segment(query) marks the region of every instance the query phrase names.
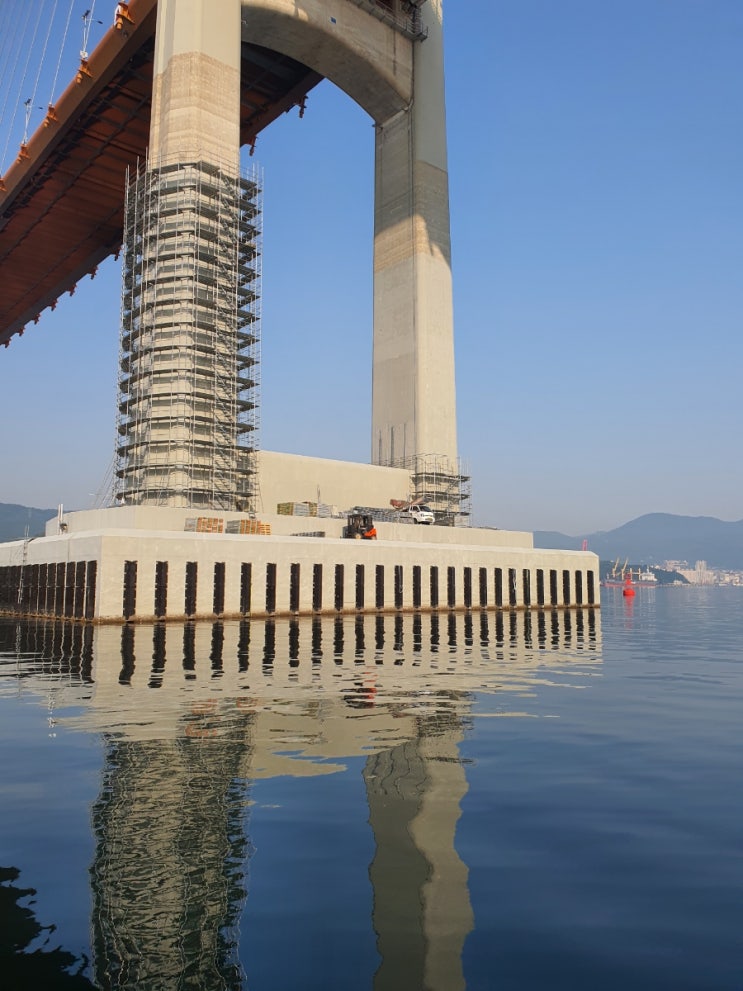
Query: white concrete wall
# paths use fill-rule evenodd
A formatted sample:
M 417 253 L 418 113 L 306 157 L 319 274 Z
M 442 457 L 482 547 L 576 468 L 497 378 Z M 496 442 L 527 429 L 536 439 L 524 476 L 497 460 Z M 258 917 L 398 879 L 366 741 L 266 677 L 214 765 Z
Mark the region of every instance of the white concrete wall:
M 186 562 L 195 562 L 198 570 L 196 617 L 213 617 L 214 564 L 225 563 L 224 617 L 241 615 L 241 566 L 249 564 L 252 570 L 250 614 L 324 611 L 391 610 L 538 605 L 537 572 L 542 571 L 544 587 L 541 604 L 551 604 L 550 571 L 556 572 L 555 605 L 577 605 L 577 581 L 582 582 L 582 604 L 589 604 L 589 581 L 593 582 L 593 599 L 598 604 L 599 588 L 598 557 L 588 552 L 535 550 L 530 547 L 469 543 L 416 543 L 406 540 L 357 541 L 333 537 L 326 538 L 192 533 L 117 529 L 77 532 L 73 528 L 63 535 L 41 538 L 28 542 L 25 551 L 27 565 L 58 562 L 98 561 L 95 618 L 120 621 L 123 617 L 123 582 L 126 561 L 137 561 L 136 607 L 132 619 L 154 619 L 156 562 L 165 560 L 169 564 L 166 618 L 176 619 L 184 617 L 184 591 Z M 476 532 L 435 527 L 398 527 L 428 541 L 438 531 L 454 540 L 459 534 Z M 23 561 L 23 541 L 0 546 L 0 568 Z M 322 568 L 322 602 L 319 606 L 312 591 L 316 565 Z M 275 602 L 270 605 L 265 594 L 270 565 L 275 573 Z M 357 568 L 363 564 L 363 607 L 357 604 Z M 299 582 L 296 602 L 291 599 L 292 565 L 299 567 Z M 438 602 L 431 599 L 431 568 L 438 568 Z M 420 600 L 414 599 L 414 570 L 420 567 Z M 501 569 L 502 601 L 496 601 L 496 569 Z M 378 568 L 382 568 L 383 599 L 380 606 L 377 596 Z M 480 569 L 485 569 L 486 595 L 482 602 L 480 592 Z M 449 569 L 453 569 L 454 585 L 452 601 L 448 595 Z M 530 595 L 527 603 L 524 572 L 529 574 Z M 471 595 L 464 594 L 468 573 L 471 584 Z M 342 582 L 336 583 L 337 568 L 342 567 Z M 496 539 L 500 531 L 485 531 Z M 563 582 L 567 572 L 567 595 Z
M 273 452 L 260 451 L 258 457 L 261 510 L 270 513 L 275 513 L 277 504 L 283 502 L 321 502 L 336 506 L 342 511 L 358 505 L 365 506 L 390 507 L 390 499 L 406 500 L 413 495 L 409 471 L 362 464 Z
M 187 521 L 204 518 L 222 520 L 224 531 L 229 521 L 251 519 L 245 513 L 142 506 L 124 506 L 115 508 L 83 511 L 63 515 L 67 534 L 78 535 L 110 530 L 185 533 Z M 375 525 L 381 539 L 414 544 L 453 545 L 528 549 L 533 549 L 533 536 L 530 532 L 461 527 L 421 526 L 406 522 L 381 522 L 377 520 Z M 324 531 L 327 538 L 343 538 L 347 520 L 345 513 L 333 518 L 317 516 L 294 515 L 288 516 L 275 513 L 261 513 L 256 516 L 257 521 L 268 525 L 273 536 L 295 536 L 310 532 Z M 59 525 L 56 517 L 47 523 L 46 535 L 50 537 L 58 535 Z M 22 553 L 23 541 L 0 546 L 0 556 L 4 547 L 15 547 L 14 553 Z M 199 538 L 211 537 L 209 533 L 199 533 Z M 219 533 L 217 539 L 231 535 Z

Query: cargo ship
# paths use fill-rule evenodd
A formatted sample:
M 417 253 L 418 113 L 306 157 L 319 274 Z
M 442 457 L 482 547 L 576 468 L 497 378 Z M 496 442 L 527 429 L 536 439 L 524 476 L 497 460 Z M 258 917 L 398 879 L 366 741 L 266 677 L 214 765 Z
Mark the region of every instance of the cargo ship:
M 648 566 L 643 569 L 638 568 L 636 574 L 633 574 L 633 569 L 627 567 L 627 561 L 621 569 L 617 560 L 614 565 L 611 572 L 602 579 L 600 584 L 604 587 L 623 587 L 628 584 L 635 586 L 646 587 L 657 587 L 659 583 L 657 576 Z

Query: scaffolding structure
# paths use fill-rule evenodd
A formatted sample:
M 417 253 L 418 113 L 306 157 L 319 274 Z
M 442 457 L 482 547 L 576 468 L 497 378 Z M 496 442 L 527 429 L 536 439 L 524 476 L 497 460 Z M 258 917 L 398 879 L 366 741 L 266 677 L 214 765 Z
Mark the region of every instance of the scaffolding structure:
M 437 524 L 447 524 L 453 526 L 469 526 L 471 515 L 471 477 L 464 467 L 460 459 L 453 460 L 447 456 L 434 454 L 419 454 L 396 460 L 390 463 L 390 467 L 403 468 L 410 473 L 414 499 L 422 502 L 430 507 L 435 514 Z
M 257 452 L 259 444 L 260 289 L 262 245 L 262 181 L 257 167 L 239 177 L 203 160 L 151 168 L 146 163 L 127 176 L 123 257 L 119 387 L 114 501 L 123 504 L 255 511 L 257 495 Z

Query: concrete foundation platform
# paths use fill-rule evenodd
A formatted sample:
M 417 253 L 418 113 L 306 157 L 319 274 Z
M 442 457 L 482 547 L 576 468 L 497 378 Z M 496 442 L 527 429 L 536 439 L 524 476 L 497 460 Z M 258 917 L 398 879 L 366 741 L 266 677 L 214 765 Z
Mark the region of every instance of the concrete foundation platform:
M 0 612 L 13 615 L 51 616 L 95 622 L 180 620 L 447 609 L 557 607 L 599 605 L 599 558 L 590 552 L 534 549 L 531 533 L 390 523 L 377 523 L 377 541 L 344 539 L 345 519 L 268 515 L 255 519 L 237 512 L 198 516 L 191 510 L 139 507 L 118 508 L 69 514 L 49 522 L 45 537 L 0 545 Z

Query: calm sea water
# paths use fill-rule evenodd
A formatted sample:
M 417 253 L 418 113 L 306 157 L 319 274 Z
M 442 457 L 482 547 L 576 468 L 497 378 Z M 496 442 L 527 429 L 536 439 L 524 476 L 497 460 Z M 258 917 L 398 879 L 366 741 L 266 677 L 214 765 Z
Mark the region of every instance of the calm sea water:
M 3 988 L 270 989 L 361 989 L 417 991 L 569 989 L 573 991 L 740 991 L 743 987 L 743 745 L 741 741 L 743 589 L 642 589 L 630 602 L 617 590 L 603 590 L 602 610 L 300 621 L 92 628 L 0 621 L 0 911 L 0 984 Z

